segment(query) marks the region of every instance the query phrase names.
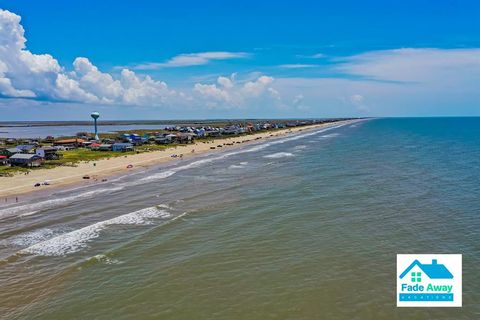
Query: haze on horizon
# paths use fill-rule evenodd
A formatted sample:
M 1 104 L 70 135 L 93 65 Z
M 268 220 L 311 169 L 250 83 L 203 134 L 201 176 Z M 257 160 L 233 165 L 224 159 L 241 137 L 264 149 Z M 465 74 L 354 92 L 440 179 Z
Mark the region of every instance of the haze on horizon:
M 369 116 L 480 116 L 480 36 L 479 3 L 475 1 L 394 1 L 387 4 L 381 1 L 338 1 L 334 3 L 307 1 L 283 2 L 274 4 L 245 1 L 223 1 L 163 3 L 151 1 L 124 2 L 108 1 L 48 1 L 36 2 L 21 0 L 0 2 L 0 121 L 31 120 L 87 120 L 92 109 L 100 111 L 104 119 L 170 119 L 346 117 Z

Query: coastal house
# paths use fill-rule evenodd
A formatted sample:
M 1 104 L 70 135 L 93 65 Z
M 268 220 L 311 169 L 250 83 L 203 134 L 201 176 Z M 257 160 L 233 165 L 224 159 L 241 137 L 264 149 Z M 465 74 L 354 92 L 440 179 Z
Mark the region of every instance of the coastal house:
M 223 128 L 221 132 L 224 135 L 236 135 L 244 132 L 242 131 L 244 130 L 240 130 L 243 129 L 238 126 L 229 126 L 224 128 Z
M 191 133 L 178 133 L 176 136 L 176 141 L 181 144 L 184 144 L 193 143 L 196 136 L 195 134 Z
M 172 138 L 165 136 L 161 137 L 159 137 L 155 139 L 155 143 L 158 144 L 171 144 L 172 142 Z
M 98 148 L 99 151 L 111 151 L 112 149 L 112 145 L 110 144 L 101 144 Z
M 10 157 L 15 154 L 20 153 L 21 153 L 21 150 L 16 148 L 7 148 L 0 151 L 0 155 L 4 155 L 5 156 Z
M 119 152 L 123 152 L 134 151 L 133 146 L 131 143 L 115 143 L 111 146 L 112 150 L 112 151 Z
M 40 166 L 44 163 L 44 159 L 36 154 L 31 154 L 17 153 L 10 157 L 9 161 L 12 166 L 36 167 Z
M 205 136 L 212 137 L 219 137 L 221 136 L 221 132 L 216 130 L 209 130 L 205 132 Z
M 22 153 L 33 153 L 35 150 L 36 146 L 32 144 L 26 144 L 22 145 L 17 145 L 16 148 L 20 150 L 21 150 Z
M 56 148 L 52 147 L 44 147 L 42 148 L 37 148 L 35 151 L 36 154 L 46 160 L 57 160 L 61 158 L 63 156 L 56 151 L 58 151 Z
M 195 129 L 194 132 L 198 137 L 204 137 L 206 134 L 206 130 L 203 128 L 197 128 L 199 129 Z
M 73 138 L 75 139 L 67 139 L 57 140 L 53 142 L 53 146 L 60 146 L 73 148 L 77 148 L 84 145 L 85 140 L 77 138 Z

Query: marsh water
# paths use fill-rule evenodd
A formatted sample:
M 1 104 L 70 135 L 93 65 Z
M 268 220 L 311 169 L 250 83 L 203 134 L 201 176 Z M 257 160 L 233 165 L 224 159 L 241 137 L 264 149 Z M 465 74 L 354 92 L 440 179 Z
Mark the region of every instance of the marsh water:
M 295 135 L 153 168 L 97 184 L 45 195 L 0 207 L 0 314 L 7 319 L 480 319 L 480 219 L 480 118 L 426 118 L 422 119 L 374 119 L 334 128 L 302 132 Z M 396 253 L 463 253 L 463 308 L 396 308 Z

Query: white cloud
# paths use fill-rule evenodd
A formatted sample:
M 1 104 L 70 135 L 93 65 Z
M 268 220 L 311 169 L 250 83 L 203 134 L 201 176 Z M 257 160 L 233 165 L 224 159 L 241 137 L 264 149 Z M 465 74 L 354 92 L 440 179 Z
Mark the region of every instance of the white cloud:
M 480 81 L 480 48 L 447 49 L 421 48 L 423 49 L 404 49 L 373 51 L 346 57 L 338 58 L 323 67 L 324 74 L 335 75 L 328 77 L 291 77 L 277 78 L 275 82 L 276 88 L 282 92 L 282 96 L 293 102 L 300 91 L 304 97 L 302 104 L 312 106 L 312 115 L 339 116 L 364 115 L 366 111 L 371 116 L 418 116 L 441 115 L 480 115 L 480 91 L 477 86 Z
M 55 58 L 47 54 L 35 54 L 26 49 L 26 42 L 20 16 L 5 10 L 0 10 L 0 98 L 26 98 L 37 100 L 56 102 L 70 102 L 112 105 L 156 106 L 200 108 L 205 106 L 222 108 L 247 107 L 253 103 L 253 99 L 279 101 L 280 93 L 271 86 L 273 78 L 263 75 L 245 83 L 236 81 L 236 73 L 228 77 L 221 76 L 216 79 L 216 83 L 197 83 L 191 88 L 185 88 L 181 91 L 170 89 L 165 82 L 155 80 L 149 76 L 138 75 L 125 67 L 116 75 L 103 72 L 88 59 L 80 56 L 74 60 L 71 72 L 61 66 Z M 238 58 L 246 58 L 248 54 L 241 52 L 202 52 L 204 53 L 184 54 L 175 57 L 160 66 L 169 67 L 206 64 L 211 61 Z
M 339 64 L 336 69 L 347 74 L 369 79 L 382 81 L 415 82 L 445 84 L 459 81 L 463 82 L 475 79 L 480 80 L 480 49 L 476 48 L 470 49 L 445 49 L 425 48 L 417 49 L 408 48 L 402 49 L 375 51 L 338 59 Z
M 234 85 L 233 81 L 234 77 L 234 75 L 232 75 L 231 79 L 226 77 L 220 76 L 217 80 L 218 84 L 222 86 L 223 87 L 228 89 L 233 87 Z
M 308 68 L 312 68 L 317 67 L 317 65 L 311 64 L 283 64 L 278 66 L 278 67 L 284 69 L 295 69 Z
M 20 17 L 6 10 L 0 10 L 0 93 L 3 97 L 16 98 L 20 97 L 56 101 L 68 101 L 86 103 L 124 104 L 139 105 L 149 104 L 154 105 L 166 103 L 168 99 L 177 95 L 174 91 L 169 89 L 164 82 L 156 81 L 147 76 L 142 77 L 127 69 L 122 70 L 120 78 L 116 79 L 110 74 L 102 72 L 86 58 L 80 57 L 74 60 L 72 72 L 68 72 L 49 54 L 33 54 L 25 48 L 26 41 Z
M 303 58 L 314 59 L 318 59 L 325 58 L 326 56 L 325 54 L 319 53 L 315 53 L 317 54 L 307 55 L 302 55 L 304 54 L 295 55 L 299 58 Z
M 205 52 L 197 53 L 181 54 L 174 57 L 165 62 L 161 63 L 150 62 L 136 65 L 133 68 L 137 70 L 153 70 L 162 68 L 195 66 L 200 65 L 204 65 L 216 60 L 225 60 L 239 58 L 247 58 L 250 54 L 243 52 L 235 52 L 215 51 L 213 52 Z
M 281 95 L 272 85 L 274 81 L 274 78 L 263 75 L 259 76 L 254 80 L 243 82 L 239 82 L 235 81 L 235 73 L 229 78 L 221 76 L 216 79 L 218 84 L 204 84 L 198 83 L 194 85 L 194 90 L 200 99 L 204 99 L 205 103 L 210 107 L 246 107 L 251 104 L 253 99 L 259 101 L 263 101 L 267 100 L 271 103 L 279 103 L 281 100 Z
M 255 97 L 259 96 L 269 89 L 269 85 L 274 81 L 274 78 L 267 76 L 261 75 L 257 80 L 253 81 L 249 81 L 245 83 L 242 89 L 243 92 L 246 96 L 251 97 Z

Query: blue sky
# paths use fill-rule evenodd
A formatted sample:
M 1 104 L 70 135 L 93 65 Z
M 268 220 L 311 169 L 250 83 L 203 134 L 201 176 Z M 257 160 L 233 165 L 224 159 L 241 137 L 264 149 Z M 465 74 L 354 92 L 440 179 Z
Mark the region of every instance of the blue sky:
M 480 4 L 476 1 L 295 1 L 266 2 L 252 1 L 30 1 L 0 1 L 2 12 L 0 19 L 0 97 L 0 110 L 5 120 L 79 119 L 96 108 L 109 119 L 261 117 L 400 116 L 480 115 L 480 94 L 477 89 L 480 78 Z

